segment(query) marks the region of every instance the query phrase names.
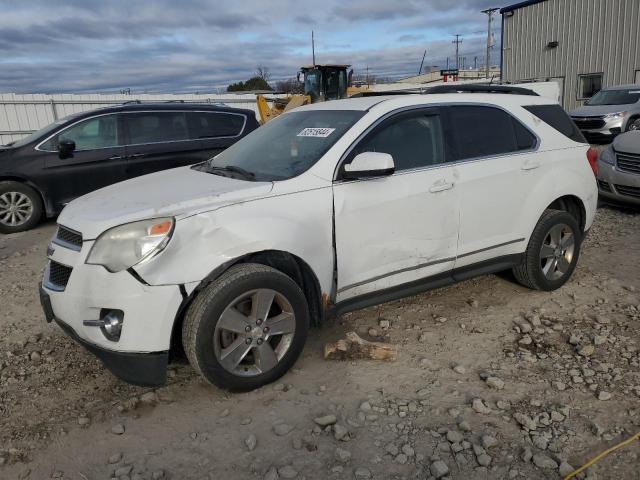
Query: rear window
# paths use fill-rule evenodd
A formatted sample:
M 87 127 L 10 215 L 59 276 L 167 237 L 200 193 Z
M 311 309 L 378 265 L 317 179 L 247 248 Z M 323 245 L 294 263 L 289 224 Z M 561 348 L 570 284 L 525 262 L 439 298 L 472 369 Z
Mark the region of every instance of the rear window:
M 241 114 L 234 114 L 218 112 L 186 112 L 189 127 L 190 139 L 202 139 L 220 137 L 230 137 L 240 135 L 244 126 L 246 117 Z
M 524 106 L 524 108 L 549 125 L 567 137 L 576 142 L 583 143 L 588 143 L 582 133 L 577 127 L 571 118 L 565 112 L 560 105 L 554 104 L 549 105 L 536 105 Z

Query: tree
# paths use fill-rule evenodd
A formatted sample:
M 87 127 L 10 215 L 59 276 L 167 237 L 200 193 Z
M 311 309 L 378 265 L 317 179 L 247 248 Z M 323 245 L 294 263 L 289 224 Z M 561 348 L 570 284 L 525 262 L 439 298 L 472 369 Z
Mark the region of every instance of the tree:
M 226 88 L 228 92 L 264 90 L 273 90 L 270 85 L 266 82 L 264 78 L 258 76 L 254 76 L 245 82 L 239 82 L 231 84 Z
M 281 80 L 277 82 L 275 87 L 276 91 L 289 94 L 295 94 L 303 92 L 303 84 L 295 78 L 288 78 L 290 79 Z
M 269 69 L 265 66 L 263 65 L 258 65 L 256 68 L 256 76 L 262 79 L 267 83 L 269 83 L 271 76 Z

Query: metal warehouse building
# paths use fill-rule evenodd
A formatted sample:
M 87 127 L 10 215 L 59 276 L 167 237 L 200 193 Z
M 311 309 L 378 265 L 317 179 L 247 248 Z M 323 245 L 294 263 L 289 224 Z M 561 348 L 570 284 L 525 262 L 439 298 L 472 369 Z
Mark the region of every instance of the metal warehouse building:
M 623 84 L 640 83 L 640 0 L 530 0 L 502 8 L 502 81 L 513 82 L 540 80 L 555 80 L 559 82 L 563 107 L 569 110 L 577 107 L 603 87 Z

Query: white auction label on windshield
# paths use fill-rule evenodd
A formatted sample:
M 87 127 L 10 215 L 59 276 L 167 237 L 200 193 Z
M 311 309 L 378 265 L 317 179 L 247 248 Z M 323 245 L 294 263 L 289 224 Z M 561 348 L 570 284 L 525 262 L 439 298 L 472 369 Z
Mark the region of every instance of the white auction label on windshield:
M 307 127 L 309 128 L 304 128 L 301 132 L 296 135 L 299 137 L 312 137 L 325 138 L 329 136 L 336 128 L 316 127 Z

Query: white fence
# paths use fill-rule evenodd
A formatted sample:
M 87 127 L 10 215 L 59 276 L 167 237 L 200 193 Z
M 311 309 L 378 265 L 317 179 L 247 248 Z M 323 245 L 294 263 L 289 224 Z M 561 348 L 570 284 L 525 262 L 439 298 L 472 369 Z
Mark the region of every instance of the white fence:
M 208 103 L 221 103 L 230 107 L 250 109 L 257 113 L 254 94 L 190 94 L 184 95 L 164 94 L 152 95 L 148 94 L 136 95 L 71 94 L 57 94 L 53 95 L 39 94 L 20 95 L 16 94 L 0 94 L 0 146 L 19 139 L 59 119 L 71 114 L 130 101 L 178 101 Z

